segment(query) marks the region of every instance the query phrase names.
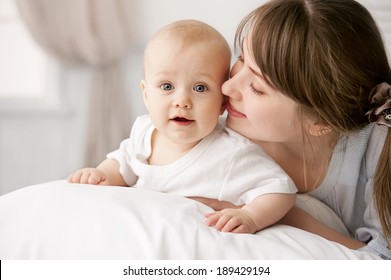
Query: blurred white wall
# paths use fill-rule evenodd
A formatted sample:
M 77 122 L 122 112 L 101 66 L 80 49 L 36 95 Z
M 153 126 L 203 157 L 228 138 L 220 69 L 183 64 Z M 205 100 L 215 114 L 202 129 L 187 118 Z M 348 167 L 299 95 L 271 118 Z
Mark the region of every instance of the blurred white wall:
M 0 195 L 26 186 L 51 180 L 64 179 L 73 170 L 83 167 L 83 149 L 85 144 L 84 131 L 87 124 L 86 122 L 90 75 L 88 68 L 62 68 L 62 93 L 65 97 L 64 110 L 57 112 L 14 112 L 0 113 Z M 129 123 L 129 129 L 136 116 L 145 112 L 139 88 L 139 83 L 142 78 L 142 61 L 143 49 L 148 39 L 155 32 L 164 25 L 177 19 L 192 18 L 205 21 L 220 31 L 232 45 L 235 29 L 239 22 L 246 14 L 266 1 L 260 0 L 248 0 L 244 1 L 232 0 L 166 0 L 162 1 L 150 0 L 132 0 L 135 2 L 134 43 L 130 48 L 126 58 L 123 62 L 123 67 L 126 77 L 126 83 L 129 93 L 129 106 L 132 113 L 131 119 L 123 121 Z M 371 10 L 384 32 L 387 42 L 391 47 L 391 5 L 389 0 L 360 1 Z

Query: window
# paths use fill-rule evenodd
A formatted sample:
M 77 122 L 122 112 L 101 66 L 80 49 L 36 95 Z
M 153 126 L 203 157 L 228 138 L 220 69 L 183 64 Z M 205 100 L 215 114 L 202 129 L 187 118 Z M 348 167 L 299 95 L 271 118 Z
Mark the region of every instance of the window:
M 8 112 L 52 109 L 59 105 L 59 67 L 44 51 L 34 40 L 25 25 L 20 16 L 15 0 L 0 0 L 0 102 L 0 113 Z

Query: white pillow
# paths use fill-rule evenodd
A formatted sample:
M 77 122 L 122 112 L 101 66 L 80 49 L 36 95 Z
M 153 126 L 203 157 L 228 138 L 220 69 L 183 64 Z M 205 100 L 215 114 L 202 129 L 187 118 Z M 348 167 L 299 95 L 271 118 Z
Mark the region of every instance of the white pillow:
M 337 243 L 329 241 L 317 235 L 287 225 L 276 225 L 265 229 L 255 234 L 242 234 L 222 233 L 204 224 L 204 213 L 211 211 L 209 207 L 187 198 L 134 188 L 68 184 L 64 181 L 56 181 L 24 188 L 0 197 L 0 259 L 167 259 L 177 260 L 184 259 L 274 259 L 379 259 L 374 254 L 349 249 Z M 314 213 L 318 212 L 334 225 L 341 225 L 329 209 L 312 198 L 299 198 L 304 205 Z

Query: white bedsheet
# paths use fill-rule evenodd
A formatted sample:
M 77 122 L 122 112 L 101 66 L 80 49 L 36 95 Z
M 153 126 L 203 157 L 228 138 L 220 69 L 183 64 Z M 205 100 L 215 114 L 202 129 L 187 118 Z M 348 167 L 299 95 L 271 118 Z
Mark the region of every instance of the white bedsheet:
M 114 187 L 105 187 L 75 184 L 68 184 L 64 181 L 55 181 L 23 188 L 0 197 L 0 259 L 155 259 L 378 259 L 374 254 L 352 250 L 307 232 L 287 226 L 277 225 L 255 234 L 240 234 L 222 233 L 204 224 L 204 213 L 212 210 L 206 206 L 186 198 L 132 188 Z

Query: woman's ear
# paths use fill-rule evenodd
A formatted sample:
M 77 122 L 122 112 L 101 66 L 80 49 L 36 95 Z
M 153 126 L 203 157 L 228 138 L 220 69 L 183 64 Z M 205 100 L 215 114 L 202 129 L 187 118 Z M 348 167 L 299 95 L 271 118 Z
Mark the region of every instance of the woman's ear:
M 148 112 L 147 97 L 147 93 L 146 84 L 145 80 L 143 80 L 140 82 L 140 86 L 143 96 L 143 98 L 144 104 Z
M 331 132 L 332 131 L 332 127 L 328 125 L 319 123 L 320 122 L 315 122 L 310 125 L 309 130 L 310 135 L 315 136 L 320 136 L 325 135 Z

